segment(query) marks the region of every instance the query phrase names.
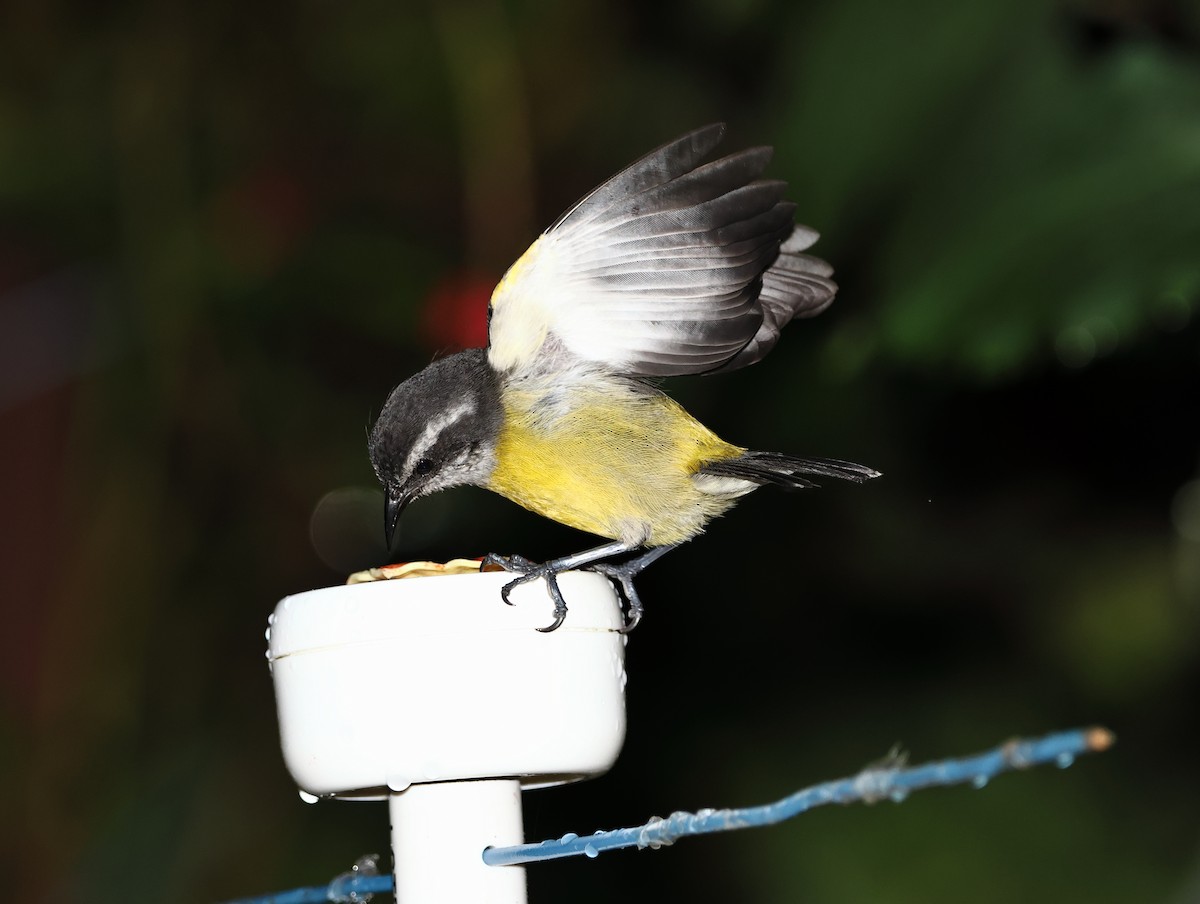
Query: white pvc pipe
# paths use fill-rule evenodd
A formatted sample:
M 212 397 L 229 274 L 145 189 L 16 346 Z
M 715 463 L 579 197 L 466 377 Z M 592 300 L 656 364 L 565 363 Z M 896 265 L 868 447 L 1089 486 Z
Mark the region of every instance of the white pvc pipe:
M 523 842 L 520 784 L 515 778 L 417 784 L 389 797 L 393 853 L 395 858 L 395 901 L 400 904 L 526 904 L 525 868 L 517 866 L 492 867 L 485 865 L 481 857 L 484 847 L 519 844 Z

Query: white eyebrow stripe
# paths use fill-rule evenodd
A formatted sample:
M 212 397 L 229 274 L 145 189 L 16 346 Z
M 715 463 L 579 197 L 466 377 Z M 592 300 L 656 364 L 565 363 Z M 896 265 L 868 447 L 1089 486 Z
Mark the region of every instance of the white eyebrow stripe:
M 475 400 L 468 398 L 445 410 L 428 421 L 423 431 L 414 443 L 405 461 L 404 470 L 405 479 L 410 476 L 415 465 L 436 442 L 445 429 L 476 411 Z

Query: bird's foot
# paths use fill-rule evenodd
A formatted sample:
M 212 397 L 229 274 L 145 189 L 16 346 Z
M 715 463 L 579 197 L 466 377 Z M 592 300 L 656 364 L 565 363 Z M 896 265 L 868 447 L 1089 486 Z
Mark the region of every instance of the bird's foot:
M 512 604 L 509 596 L 514 587 L 540 578 L 544 580 L 549 594 L 554 604 L 554 620 L 550 625 L 537 630 L 547 633 L 554 631 L 563 623 L 567 613 L 567 607 L 557 581 L 559 574 L 593 564 L 608 558 L 629 553 L 636 548 L 620 540 L 616 540 L 598 547 L 538 564 L 518 555 L 508 556 L 489 554 L 483 558 L 481 567 L 496 566 L 520 575 L 501 589 L 501 595 L 505 603 Z M 616 576 L 625 592 L 630 609 L 630 620 L 622 630 L 628 632 L 641 617 L 642 606 L 632 586 L 632 577 L 672 547 L 659 547 L 622 566 L 610 566 L 614 571 L 604 573 L 610 576 Z
M 553 620 L 551 624 L 537 630 L 543 633 L 550 633 L 562 625 L 567 613 L 567 606 L 557 581 L 557 576 L 563 569 L 554 561 L 539 564 L 519 555 L 506 556 L 490 553 L 482 559 L 482 568 L 491 565 L 498 566 L 508 572 L 520 574 L 501 588 L 501 598 L 506 605 L 514 605 L 510 598 L 510 594 L 515 587 L 540 579 L 544 580 L 550 597 L 554 605 Z
M 601 574 L 618 583 L 626 604 L 626 622 L 618 632 L 628 634 L 638 626 L 644 614 L 644 606 L 632 580 L 652 563 L 675 546 L 660 546 L 651 549 L 642 555 L 623 562 L 599 562 L 589 565 L 587 569 Z
M 633 567 L 637 561 L 616 564 L 612 563 L 598 563 L 591 565 L 588 569 L 616 581 L 619 585 L 626 604 L 627 613 L 624 625 L 619 629 L 619 633 L 628 634 L 637 626 L 644 614 L 644 608 L 632 580 L 641 569 Z

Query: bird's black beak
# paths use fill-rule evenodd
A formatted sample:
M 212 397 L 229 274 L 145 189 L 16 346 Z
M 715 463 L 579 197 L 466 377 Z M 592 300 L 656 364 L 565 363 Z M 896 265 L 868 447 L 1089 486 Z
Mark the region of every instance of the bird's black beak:
M 392 547 L 393 538 L 401 513 L 411 500 L 413 496 L 406 494 L 396 494 L 389 490 L 386 492 L 385 509 L 385 538 L 388 549 Z

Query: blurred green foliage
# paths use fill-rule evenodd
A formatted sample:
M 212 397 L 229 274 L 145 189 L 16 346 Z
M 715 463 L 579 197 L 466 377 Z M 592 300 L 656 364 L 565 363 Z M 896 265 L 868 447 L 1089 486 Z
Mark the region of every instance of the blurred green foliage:
M 775 831 L 690 842 L 670 851 L 530 868 L 531 899 L 748 901 L 1185 901 L 1200 889 L 1200 806 L 1197 609 L 1200 598 L 1200 317 L 1200 11 L 1181 0 L 1148 3 L 712 0 L 655 4 L 473 0 L 445 3 L 92 4 L 14 0 L 0 7 L 0 473 L 8 517 L 2 573 L 7 649 L 0 671 L 0 757 L 15 801 L 0 845 L 14 901 L 203 901 L 324 881 L 387 840 L 382 806 L 299 803 L 279 755 L 261 632 L 274 600 L 387 558 L 363 436 L 389 388 L 466 333 L 478 284 L 494 279 L 560 209 L 637 154 L 704 121 L 729 120 L 729 148 L 767 142 L 843 288 L 828 314 L 791 328 L 776 353 L 748 372 L 671 386 L 699 416 L 736 443 L 864 461 L 886 472 L 883 481 L 793 497 L 759 494 L 642 579 L 650 614 L 630 642 L 630 739 L 618 767 L 604 780 L 527 797 L 529 838 L 628 824 L 674 809 L 753 803 L 858 768 L 901 740 L 921 759 L 973 751 L 1009 735 L 1099 721 L 1117 730 L 1119 747 L 1071 769 L 1004 778 L 982 792 L 935 792 L 895 805 L 816 813 Z M 491 550 L 549 558 L 588 540 L 468 489 L 414 504 L 392 558 L 442 558 Z

